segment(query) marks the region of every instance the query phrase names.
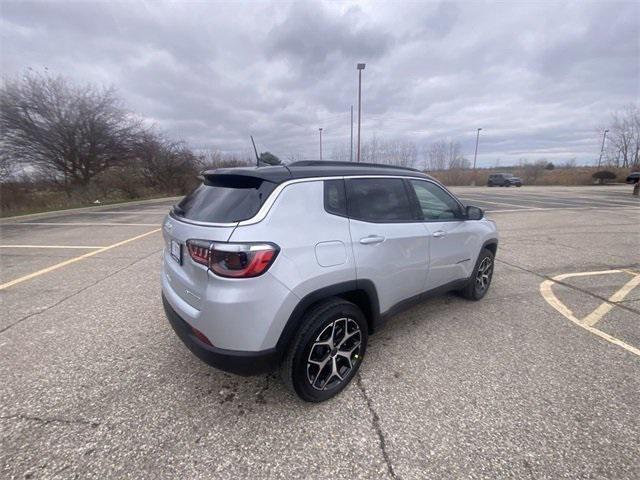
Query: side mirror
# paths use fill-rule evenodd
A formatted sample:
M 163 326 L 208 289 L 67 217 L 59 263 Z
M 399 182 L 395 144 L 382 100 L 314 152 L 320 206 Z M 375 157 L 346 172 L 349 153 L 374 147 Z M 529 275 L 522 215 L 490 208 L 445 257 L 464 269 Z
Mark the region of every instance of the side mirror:
M 466 206 L 465 211 L 465 216 L 467 220 L 480 220 L 484 217 L 484 213 L 482 209 L 478 207 L 474 206 Z

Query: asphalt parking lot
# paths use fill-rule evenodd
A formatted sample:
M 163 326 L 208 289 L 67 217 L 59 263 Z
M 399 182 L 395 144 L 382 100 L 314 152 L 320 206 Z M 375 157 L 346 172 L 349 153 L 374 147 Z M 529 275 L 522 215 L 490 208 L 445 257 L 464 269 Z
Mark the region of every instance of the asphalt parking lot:
M 219 372 L 200 362 L 182 345 L 165 320 L 159 296 L 161 237 L 159 227 L 171 200 L 7 219 L 0 223 L 0 477 L 10 478 L 640 478 L 640 202 L 627 186 L 592 187 L 452 188 L 465 202 L 485 208 L 488 216 L 497 222 L 501 237 L 492 289 L 483 300 L 474 304 L 452 294 L 433 299 L 394 317 L 383 331 L 373 336 L 358 378 L 338 397 L 321 405 L 304 404 L 286 391 L 276 375 L 242 378 Z

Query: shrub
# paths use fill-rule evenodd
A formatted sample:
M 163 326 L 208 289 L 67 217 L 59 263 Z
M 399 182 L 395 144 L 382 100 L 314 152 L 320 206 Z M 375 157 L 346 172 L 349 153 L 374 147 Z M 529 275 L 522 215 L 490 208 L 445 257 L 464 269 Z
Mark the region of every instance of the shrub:
M 608 170 L 601 170 L 603 171 L 598 171 L 594 173 L 593 172 L 592 178 L 598 180 L 599 185 L 600 184 L 604 184 L 607 180 L 614 180 L 616 179 L 616 175 L 615 173 Z

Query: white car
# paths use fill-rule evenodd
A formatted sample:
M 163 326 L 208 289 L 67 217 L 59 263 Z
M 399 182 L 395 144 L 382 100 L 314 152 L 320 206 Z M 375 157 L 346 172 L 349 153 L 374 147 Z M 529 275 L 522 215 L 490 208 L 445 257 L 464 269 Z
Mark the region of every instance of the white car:
M 389 315 L 434 293 L 458 290 L 468 299 L 479 300 L 485 295 L 491 283 L 498 239 L 495 223 L 484 218 L 481 208 L 464 205 L 436 180 L 416 170 L 389 166 L 335 162 L 297 162 L 286 166 L 222 169 L 203 173 L 204 183 L 175 206 L 164 222 L 165 247 L 161 282 L 165 309 L 174 330 L 195 355 L 215 367 L 238 374 L 260 373 L 279 366 L 287 383 L 305 401 L 323 401 L 337 394 L 350 382 L 365 357 L 368 335 L 377 331 Z

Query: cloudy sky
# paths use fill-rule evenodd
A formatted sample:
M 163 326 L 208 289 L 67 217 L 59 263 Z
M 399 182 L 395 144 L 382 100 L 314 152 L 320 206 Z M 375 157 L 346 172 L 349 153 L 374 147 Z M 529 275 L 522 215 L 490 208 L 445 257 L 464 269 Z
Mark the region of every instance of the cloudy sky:
M 363 138 L 409 139 L 421 146 L 446 138 L 459 140 L 467 157 L 473 157 L 476 127 L 482 127 L 478 160 L 483 165 L 508 164 L 520 158 L 593 162 L 599 153 L 602 129 L 612 112 L 640 99 L 640 2 L 507 2 L 500 4 L 471 1 L 459 2 L 175 2 L 2 2 L 0 32 L 1 64 L 3 76 L 15 76 L 29 68 L 67 75 L 75 80 L 116 86 L 130 108 L 195 148 L 216 148 L 227 151 L 247 151 L 252 133 L 261 147 L 285 158 L 291 154 L 317 159 L 318 127 L 323 127 L 325 153 L 349 145 L 349 107 L 357 102 L 356 62 L 367 62 L 363 78 Z

